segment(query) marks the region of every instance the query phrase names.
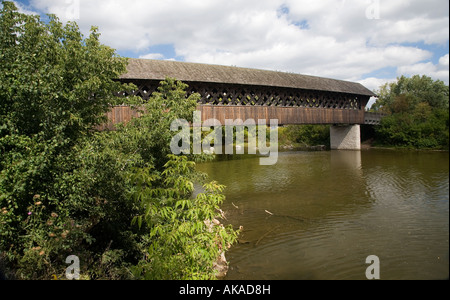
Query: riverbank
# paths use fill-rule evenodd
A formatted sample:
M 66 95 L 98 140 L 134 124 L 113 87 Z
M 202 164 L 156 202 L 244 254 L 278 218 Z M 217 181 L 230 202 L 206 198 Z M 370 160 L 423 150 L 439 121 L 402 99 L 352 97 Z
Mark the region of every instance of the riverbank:
M 318 145 L 312 146 L 301 144 L 293 143 L 291 144 L 279 145 L 279 150 L 282 151 L 325 151 L 329 148 L 325 145 Z
M 426 148 L 424 148 L 403 147 L 386 145 L 382 145 L 378 144 L 377 143 L 374 139 L 370 139 L 361 143 L 361 150 L 377 149 L 394 150 L 415 151 L 423 151 L 444 152 L 449 152 L 449 149 Z

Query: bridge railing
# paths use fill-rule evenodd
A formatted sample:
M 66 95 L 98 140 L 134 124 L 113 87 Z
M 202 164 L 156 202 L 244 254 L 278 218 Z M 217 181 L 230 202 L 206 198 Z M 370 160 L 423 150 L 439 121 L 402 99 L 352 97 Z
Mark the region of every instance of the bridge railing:
M 369 112 L 365 112 L 364 124 L 369 125 L 380 125 L 381 121 L 382 118 L 386 116 L 386 114 Z
M 202 120 L 215 119 L 225 125 L 227 119 L 235 120 L 237 119 L 246 120 L 250 119 L 257 120 L 265 120 L 268 122 L 272 119 L 277 119 L 279 125 L 321 124 L 376 124 L 377 120 L 367 122 L 364 111 L 358 110 L 299 107 L 254 106 L 242 106 L 230 105 L 226 106 L 220 105 L 203 105 L 199 104 L 196 109 L 201 112 Z M 97 127 L 99 131 L 108 130 L 115 130 L 115 125 L 119 123 L 127 123 L 133 118 L 138 118 L 143 114 L 136 109 L 133 109 L 129 106 L 113 106 L 106 114 L 107 122 Z

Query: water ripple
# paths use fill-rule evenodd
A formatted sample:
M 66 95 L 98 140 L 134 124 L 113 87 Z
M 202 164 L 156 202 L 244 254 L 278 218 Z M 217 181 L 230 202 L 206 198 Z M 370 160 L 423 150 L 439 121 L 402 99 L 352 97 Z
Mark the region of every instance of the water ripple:
M 368 255 L 376 255 L 380 258 L 382 279 L 436 279 L 449 278 L 449 180 L 448 154 L 438 154 L 403 153 L 380 151 L 362 152 L 360 159 L 355 153 L 340 154 L 335 152 L 284 154 L 279 157 L 279 164 L 269 167 L 258 166 L 258 160 L 242 160 L 207 164 L 202 167 L 212 178 L 227 186 L 224 206 L 228 221 L 235 226 L 244 225 L 244 231 L 240 238 L 246 241 L 231 248 L 227 255 L 231 267 L 227 279 L 365 279 L 366 259 Z M 275 214 L 270 216 L 266 210 Z

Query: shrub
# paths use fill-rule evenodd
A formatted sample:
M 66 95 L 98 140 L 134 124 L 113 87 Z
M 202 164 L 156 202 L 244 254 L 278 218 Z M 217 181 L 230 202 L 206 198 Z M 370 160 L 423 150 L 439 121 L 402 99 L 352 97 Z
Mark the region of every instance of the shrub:
M 141 278 L 212 278 L 211 262 L 220 249 L 233 242 L 236 234 L 232 229 L 200 227 L 200 222 L 212 222 L 217 215 L 217 209 L 223 198 L 222 187 L 216 184 L 207 184 L 205 193 L 191 201 L 192 180 L 201 178 L 193 169 L 192 158 L 170 156 L 169 144 L 174 133 L 170 131 L 170 122 L 177 118 L 190 119 L 199 95 L 186 96 L 186 85 L 173 79 L 166 79 L 145 106 L 146 114 L 113 132 L 96 132 L 94 127 L 105 120 L 105 112 L 115 103 L 142 103 L 141 98 L 116 96 L 136 87 L 121 84 L 115 80 L 126 70 L 126 59 L 118 57 L 113 49 L 100 44 L 98 31 L 93 28 L 89 37 L 84 39 L 75 23 L 62 24 L 52 15 L 47 25 L 37 17 L 19 13 L 13 3 L 4 0 L 0 21 L 0 145 L 0 266 L 8 269 L 8 276 L 20 279 L 47 279 L 64 277 L 66 256 L 77 255 L 80 259 L 81 273 L 85 279 L 108 279 Z M 132 224 L 133 218 L 144 216 L 139 226 Z M 179 263 L 178 253 L 184 253 L 185 263 Z M 200 259 L 200 254 L 208 254 L 205 259 Z

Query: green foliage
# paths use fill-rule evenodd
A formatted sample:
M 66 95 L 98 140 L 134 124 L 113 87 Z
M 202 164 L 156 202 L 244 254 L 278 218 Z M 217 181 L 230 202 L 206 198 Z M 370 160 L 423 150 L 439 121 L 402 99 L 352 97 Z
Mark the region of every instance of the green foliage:
M 279 128 L 279 137 L 280 141 L 284 144 L 298 145 L 303 146 L 308 146 L 325 145 L 329 147 L 330 143 L 330 127 L 327 125 L 290 125 L 283 127 Z
M 84 39 L 75 23 L 62 24 L 52 15 L 47 25 L 37 17 L 18 13 L 13 3 L 4 0 L 0 20 L 0 150 L 0 266 L 6 266 L 10 274 L 19 279 L 51 279 L 54 275 L 63 279 L 66 267 L 65 258 L 71 254 L 80 257 L 82 278 L 99 279 L 117 279 L 134 278 L 130 269 L 140 278 L 162 278 L 168 274 L 173 278 L 212 278 L 211 261 L 218 255 L 219 243 L 232 243 L 236 233 L 229 229 L 214 229 L 212 234 L 200 222 L 210 221 L 217 216 L 217 209 L 223 198 L 219 185 L 208 185 L 204 194 L 191 202 L 192 184 L 203 178 L 194 172 L 192 158 L 170 156 L 170 140 L 175 133 L 170 131 L 170 123 L 177 118 L 190 119 L 199 95 L 186 96 L 186 85 L 173 79 L 167 79 L 144 107 L 145 115 L 112 132 L 97 132 L 93 129 L 104 120 L 104 113 L 115 103 L 140 104 L 141 99 L 118 97 L 119 93 L 134 87 L 117 83 L 116 78 L 126 70 L 126 60 L 117 56 L 113 50 L 99 43 L 99 35 L 94 28 L 89 37 Z M 177 253 L 183 253 L 187 259 L 183 264 L 176 263 Z M 131 221 L 138 216 L 145 216 L 138 226 Z M 174 241 L 171 232 L 179 234 L 181 241 Z M 199 253 L 209 253 L 204 259 L 199 259 Z M 150 249 L 156 248 L 150 259 Z M 176 253 L 170 260 L 168 253 Z M 150 207 L 161 208 L 156 211 Z
M 18 13 L 13 3 L 5 1 L 1 10 L 0 29 L 0 56 L 2 62 L 0 66 L 0 122 L 4 124 L 6 120 L 21 134 L 29 135 L 41 133 L 46 140 L 58 135 L 60 143 L 74 142 L 89 129 L 103 121 L 105 113 L 111 104 L 119 101 L 113 92 L 130 89 L 114 80 L 125 71 L 126 60 L 117 56 L 113 49 L 100 44 L 97 29 L 93 27 L 88 38 L 83 38 L 76 23 L 68 22 L 65 26 L 54 16 L 50 14 L 50 20 L 47 24 L 41 21 L 38 16 Z
M 167 155 L 171 153 L 170 146 L 170 142 L 175 133 L 170 130 L 171 123 L 177 119 L 183 119 L 192 123 L 193 112 L 196 108 L 200 95 L 195 93 L 186 98 L 186 91 L 187 85 L 172 78 L 167 78 L 161 85 L 144 106 L 143 110 L 145 113 L 142 117 L 133 119 L 128 126 L 122 127 L 116 132 L 111 132 L 111 139 L 117 139 L 115 143 L 126 152 L 132 149 L 131 153 L 137 151 L 144 161 L 150 162 L 157 170 L 161 170 L 167 161 Z
M 170 160 L 165 164 L 165 169 L 160 175 L 152 173 L 145 169 L 132 175 L 131 179 L 136 187 L 132 195 L 134 199 L 140 201 L 144 214 L 137 216 L 132 220 L 140 227 L 145 226 L 150 230 L 146 240 L 147 249 L 145 259 L 133 268 L 133 273 L 137 278 L 170 280 L 177 279 L 213 279 L 215 275 L 213 267 L 213 263 L 217 260 L 219 252 L 227 249 L 235 242 L 237 235 L 230 226 L 226 228 L 220 225 L 213 226 L 214 219 L 219 218 L 219 206 L 224 199 L 222 192 L 225 187 L 213 182 L 204 185 L 204 192 L 199 194 L 194 198 L 190 197 L 195 189 L 191 177 L 194 172 L 194 163 L 187 160 L 187 158 L 170 155 Z
M 227 246 L 234 242 L 236 234 L 232 229 L 217 226 L 212 229 L 205 226 L 218 216 L 219 206 L 224 197 L 221 193 L 224 187 L 213 183 L 206 183 L 204 192 L 191 199 L 194 183 L 204 181 L 204 175 L 196 173 L 192 156 L 184 156 L 178 157 L 170 154 L 170 142 L 175 133 L 170 130 L 170 124 L 177 119 L 185 119 L 192 122 L 193 112 L 196 107 L 199 95 L 195 94 L 186 97 L 186 85 L 168 77 L 144 106 L 145 113 L 142 117 L 134 119 L 126 125 L 119 126 L 118 130 L 99 134 L 101 146 L 96 147 L 106 152 L 112 153 L 122 161 L 121 173 L 126 175 L 126 183 L 129 201 L 136 204 L 140 212 L 133 216 L 133 230 L 139 231 L 139 244 L 145 258 L 131 267 L 133 278 L 144 279 L 214 279 L 213 264 L 217 259 L 221 249 L 225 251 Z
M 433 81 L 430 77 L 416 75 L 410 78 L 403 77 L 397 78 L 397 82 L 383 85 L 378 93 L 380 97 L 370 110 L 375 111 L 379 111 L 387 114 L 388 116 L 382 119 L 381 125 L 376 127 L 376 139 L 378 144 L 403 147 L 418 148 L 449 149 L 449 87 L 444 85 L 442 81 Z
M 449 109 L 449 87 L 439 80 L 434 81 L 431 77 L 415 75 L 409 78 L 404 76 L 399 77 L 396 82 L 391 83 L 387 83 L 381 87 L 377 94 L 379 98 L 371 108 L 371 111 L 377 111 L 389 114 L 409 111 L 409 112 L 413 111 L 419 103 L 427 103 L 430 107 L 440 109 Z
M 89 144 L 87 138 L 92 135 L 92 128 L 104 120 L 104 114 L 115 101 L 124 101 L 113 95 L 130 88 L 115 81 L 119 74 L 125 72 L 126 60 L 115 55 L 114 50 L 100 44 L 98 32 L 93 28 L 89 37 L 84 39 L 74 22 L 63 26 L 54 15 L 47 24 L 41 21 L 38 16 L 32 16 L 19 13 L 13 3 L 4 1 L 0 17 L 0 55 L 2 63 L 0 67 L 0 158 L 0 248 L 2 256 L 15 271 L 16 278 L 50 278 L 50 274 L 59 274 L 65 257 L 71 254 L 77 254 L 92 261 L 97 259 L 95 249 L 88 248 L 98 240 L 91 231 L 108 218 L 117 217 L 115 202 L 123 192 L 116 189 L 113 181 L 104 181 L 102 186 L 94 175 L 112 172 L 104 178 L 114 178 L 113 170 L 100 164 L 93 155 L 86 155 L 85 145 Z M 128 208 L 124 201 L 122 209 L 126 212 Z M 104 171 L 97 174 L 95 168 Z

